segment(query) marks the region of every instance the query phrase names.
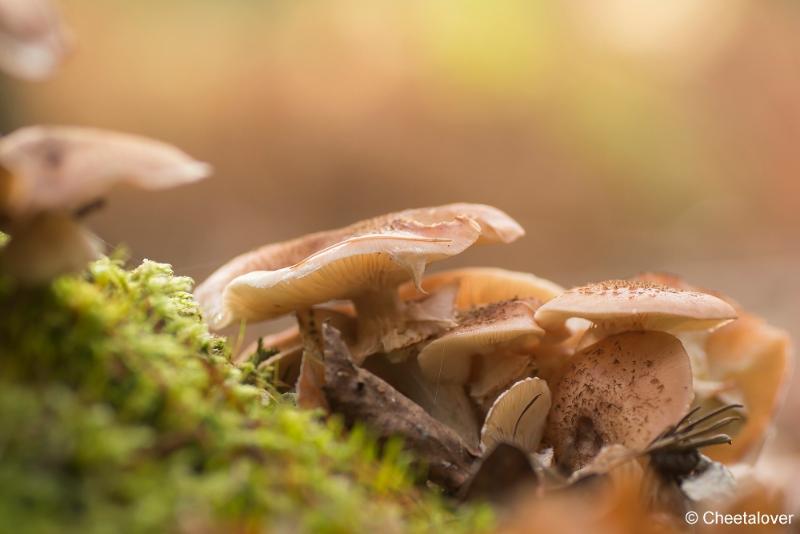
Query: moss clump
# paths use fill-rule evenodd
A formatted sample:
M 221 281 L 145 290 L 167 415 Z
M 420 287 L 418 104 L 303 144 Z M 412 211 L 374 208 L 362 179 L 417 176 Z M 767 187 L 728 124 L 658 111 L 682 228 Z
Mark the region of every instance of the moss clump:
M 64 276 L 39 289 L 17 287 L 12 280 L 0 277 L 0 531 L 29 532 L 301 531 L 317 532 L 404 531 L 471 531 L 486 528 L 490 514 L 480 507 L 455 511 L 434 494 L 414 488 L 409 458 L 393 443 L 382 450 L 360 429 L 346 433 L 334 422 L 322 422 L 313 414 L 299 410 L 270 387 L 269 372 L 262 374 L 252 365 L 240 369 L 230 365 L 225 341 L 208 333 L 190 293 L 191 279 L 174 276 L 169 266 L 148 261 L 128 272 L 118 262 L 106 259 L 91 264 L 85 277 Z

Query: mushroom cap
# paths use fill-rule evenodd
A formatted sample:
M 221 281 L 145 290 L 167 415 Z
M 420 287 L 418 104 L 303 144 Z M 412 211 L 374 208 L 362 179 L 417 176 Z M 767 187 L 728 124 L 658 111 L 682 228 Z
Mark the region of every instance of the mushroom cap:
M 473 367 L 472 357 L 478 355 L 496 355 L 502 357 L 501 349 L 527 349 L 538 342 L 545 332 L 534 321 L 534 313 L 538 302 L 531 300 L 511 300 L 479 307 L 462 314 L 458 326 L 429 343 L 420 351 L 418 358 L 421 369 L 428 379 L 437 382 L 465 384 L 470 380 Z
M 102 250 L 102 245 L 99 239 L 68 215 L 60 213 L 46 213 L 38 216 L 14 233 L 10 240 L 0 251 L 0 270 L 25 283 L 34 284 L 47 281 L 58 275 L 82 271 L 89 262 L 98 258 Z
M 313 254 L 294 265 L 273 271 L 255 271 L 235 278 L 223 291 L 224 310 L 221 315 L 211 319 L 218 326 L 224 326 L 235 320 L 265 320 L 335 299 L 354 298 L 370 292 L 379 292 L 411 278 L 419 278 L 428 262 L 436 261 L 458 254 L 473 244 L 479 237 L 482 228 L 473 220 L 465 217 L 459 217 L 451 221 L 432 225 L 398 221 L 388 228 L 351 237 Z
M 693 399 L 692 374 L 689 358 L 679 340 L 670 334 L 653 331 L 641 332 L 628 332 L 607 337 L 576 354 L 570 362 L 555 389 L 552 407 L 546 430 L 548 442 L 554 447 L 559 464 L 573 471 L 584 466 L 606 445 L 619 444 L 634 450 L 642 450 L 668 426 L 676 423 L 687 411 Z
M 0 0 L 0 68 L 13 75 L 30 80 L 40 80 L 50 76 L 68 50 L 68 40 L 60 20 L 59 13 L 48 0 Z
M 712 295 L 695 291 L 682 290 L 641 280 L 610 280 L 570 289 L 541 306 L 536 313 L 536 321 L 547 330 L 559 328 L 569 319 L 575 317 L 589 320 L 602 328 L 607 328 L 615 331 L 644 330 L 672 331 L 709 329 L 736 318 L 736 312 L 731 305 Z
M 791 343 L 787 333 L 769 325 L 759 318 L 742 312 L 739 319 L 711 333 L 705 345 L 709 370 L 713 378 L 729 384 L 732 390 L 737 392 L 744 407 L 746 417 L 739 430 L 735 435 L 731 445 L 709 447 L 705 452 L 712 459 L 728 464 L 749 460 L 759 451 L 767 436 L 768 431 L 785 396 L 791 375 L 792 363 Z
M 474 220 L 480 227 L 480 235 L 476 243 L 509 243 L 524 235 L 524 231 L 518 223 L 502 211 L 490 206 L 479 204 L 457 203 L 443 206 L 404 210 L 357 222 L 342 228 L 309 234 L 292 240 L 266 245 L 237 256 L 219 268 L 195 289 L 195 296 L 206 319 L 214 328 L 221 328 L 215 318 L 220 317 L 223 310 L 223 292 L 226 286 L 237 277 L 255 271 L 274 271 L 294 265 L 327 248 L 356 236 L 381 232 L 399 221 L 428 225 L 450 221 L 458 217 L 467 217 Z
M 532 454 L 537 450 L 543 434 L 548 413 L 551 406 L 551 394 L 546 382 L 539 378 L 527 378 L 514 384 L 497 398 L 488 413 L 481 434 L 481 448 L 485 451 L 490 450 L 499 443 L 507 443 L 515 445 Z
M 13 219 L 24 218 L 43 211 L 74 210 L 103 196 L 117 183 L 127 183 L 144 189 L 157 190 L 193 182 L 208 177 L 211 171 L 210 166 L 195 160 L 171 145 L 138 136 L 87 128 L 51 126 L 35 126 L 20 129 L 0 139 L 0 165 L 6 169 L 11 177 L 0 209 Z
M 428 275 L 422 280 L 421 288 L 428 292 L 433 291 L 442 286 L 457 283 L 459 288 L 455 303 L 458 309 L 463 310 L 489 303 L 514 299 L 526 299 L 531 298 L 546 302 L 564 292 L 564 288 L 546 279 L 527 273 L 489 267 L 475 267 L 445 271 Z M 409 282 L 400 287 L 400 294 L 403 299 L 412 299 L 418 292 L 417 287 Z

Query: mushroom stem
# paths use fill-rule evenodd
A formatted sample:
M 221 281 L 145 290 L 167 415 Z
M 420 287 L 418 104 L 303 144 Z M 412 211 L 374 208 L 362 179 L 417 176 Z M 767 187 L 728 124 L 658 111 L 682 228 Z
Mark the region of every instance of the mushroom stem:
M 401 299 L 396 286 L 374 289 L 352 299 L 356 310 L 357 334 L 357 341 L 352 350 L 354 361 L 360 366 L 369 355 L 380 353 L 389 353 L 418 342 L 455 325 L 453 319 L 456 288 L 449 286 L 441 289 L 424 300 L 416 302 L 408 302 Z
M 306 308 L 295 312 L 301 337 L 303 349 L 299 375 L 296 386 L 297 400 L 298 406 L 305 409 L 314 409 L 321 408 L 327 410 L 328 406 L 323 390 L 325 382 L 325 368 L 321 337 L 315 322 L 312 308 Z
M 59 212 L 41 213 L 30 221 L 13 227 L 11 239 L 0 254 L 0 270 L 26 284 L 39 284 L 61 274 L 80 272 L 90 262 L 101 256 L 102 245 L 99 239 L 72 218 L 70 214 Z
M 405 325 L 404 307 L 396 288 L 369 291 L 353 299 L 357 318 L 357 344 L 353 351 L 355 360 L 360 364 L 370 354 L 386 351 L 387 337 L 395 335 L 403 330 Z

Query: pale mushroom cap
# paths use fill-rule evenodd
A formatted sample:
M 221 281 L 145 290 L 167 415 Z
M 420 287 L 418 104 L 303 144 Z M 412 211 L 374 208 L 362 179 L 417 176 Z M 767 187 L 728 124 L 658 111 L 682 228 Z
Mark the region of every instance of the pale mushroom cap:
M 519 447 L 526 452 L 533 453 L 538 449 L 544 430 L 546 419 L 551 406 L 551 396 L 550 391 L 545 381 L 539 378 L 528 378 L 514 384 L 497 398 L 488 413 L 481 434 L 481 447 L 483 451 L 490 450 L 499 443 L 509 443 Z
M 480 204 L 457 203 L 434 207 L 404 210 L 361 221 L 339 229 L 314 233 L 295 239 L 263 246 L 233 258 L 218 269 L 196 288 L 195 296 L 202 309 L 204 317 L 215 327 L 213 318 L 220 316 L 223 309 L 222 295 L 225 288 L 236 277 L 255 271 L 273 271 L 291 266 L 324 249 L 355 236 L 382 231 L 398 221 L 429 225 L 450 221 L 458 217 L 467 217 L 475 221 L 480 227 L 480 235 L 476 243 L 510 242 L 524 235 L 524 231 L 514 219 L 496 208 Z
M 125 183 L 151 190 L 167 188 L 197 181 L 210 175 L 210 166 L 195 160 L 173 146 L 143 137 L 87 128 L 48 126 L 37 126 L 20 129 L 0 139 L 0 165 L 12 175 L 0 211 L 5 211 L 12 219 L 26 217 L 44 211 L 76 209 L 103 196 L 117 183 Z
M 688 356 L 679 340 L 666 332 L 630 332 L 609 336 L 575 355 L 555 388 L 553 403 L 547 427 L 547 439 L 554 448 L 560 464 L 574 470 L 586 465 L 604 445 L 618 444 L 640 451 L 668 426 L 676 423 L 688 410 L 693 398 L 692 373 Z
M 48 0 L 0 0 L 0 68 L 13 75 L 30 80 L 41 80 L 51 75 L 67 51 L 67 38 L 58 13 Z
M 459 288 L 456 303 L 458 309 L 463 310 L 489 303 L 508 300 L 533 298 L 545 303 L 564 292 L 564 288 L 546 279 L 527 273 L 489 267 L 476 267 L 444 271 L 428 275 L 422 281 L 422 289 L 428 292 L 433 291 L 442 286 L 457 283 Z M 419 293 L 413 284 L 407 283 L 400 287 L 401 298 L 408 300 Z
M 478 355 L 488 355 L 512 346 L 529 346 L 536 343 L 545 334 L 533 318 L 536 305 L 534 301 L 516 300 L 490 304 L 470 311 L 463 315 L 457 327 L 427 344 L 418 355 L 419 364 L 425 376 L 430 380 L 437 382 L 464 384 L 469 380 L 473 364 L 472 357 Z
M 461 216 L 469 217 L 477 222 L 481 228 L 481 233 L 478 240 L 478 244 L 497 243 L 510 243 L 523 236 L 525 232 L 521 225 L 504 212 L 492 206 L 482 204 L 466 203 L 455 203 L 434 207 L 411 209 L 392 214 L 392 219 L 409 219 L 425 224 L 434 224 L 441 221 Z
M 211 318 L 213 324 L 224 326 L 234 320 L 256 321 L 269 319 L 335 299 L 352 298 L 371 292 L 378 292 L 397 285 L 406 279 L 420 277 L 427 263 L 440 260 L 458 254 L 473 244 L 480 234 L 480 227 L 471 219 L 462 217 L 449 222 L 429 226 L 406 222 L 380 232 L 363 234 L 345 240 L 311 255 L 295 265 L 273 271 L 255 271 L 236 278 L 224 289 L 224 309 L 221 317 Z
M 729 464 L 753 459 L 765 441 L 776 414 L 785 396 L 792 372 L 792 352 L 790 339 L 787 333 L 752 315 L 743 312 L 738 320 L 715 331 L 709 337 L 706 344 L 707 363 L 712 377 L 725 383 L 740 396 L 746 416 L 739 432 L 735 434 L 731 446 L 711 446 L 706 452 L 713 459 Z
M 639 280 L 611 280 L 571 289 L 541 306 L 536 313 L 536 321 L 547 330 L 559 328 L 569 319 L 575 317 L 589 320 L 600 327 L 615 331 L 644 330 L 673 331 L 710 329 L 737 317 L 732 305 L 712 295 L 694 291 L 687 291 Z

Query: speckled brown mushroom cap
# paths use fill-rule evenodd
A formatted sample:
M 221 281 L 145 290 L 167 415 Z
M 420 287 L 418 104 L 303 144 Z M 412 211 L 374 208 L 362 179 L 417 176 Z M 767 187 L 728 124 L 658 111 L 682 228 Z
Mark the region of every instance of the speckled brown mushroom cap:
M 640 451 L 668 426 L 677 422 L 688 410 L 693 398 L 692 375 L 689 359 L 680 341 L 668 333 L 652 332 L 630 332 L 609 336 L 575 355 L 556 386 L 546 432 L 547 441 L 553 446 L 559 464 L 573 471 L 587 464 L 605 445 L 618 444 Z
M 705 293 L 682 290 L 641 280 L 611 280 L 571 289 L 541 306 L 536 313 L 536 321 L 547 330 L 559 328 L 569 319 L 575 317 L 590 320 L 599 328 L 614 332 L 641 330 L 676 331 L 709 329 L 735 318 L 737 313 L 729 304 L 714 296 Z
M 420 277 L 427 263 L 440 260 L 458 254 L 477 241 L 482 228 L 471 218 L 459 217 L 449 222 L 430 225 L 408 222 L 396 222 L 391 227 L 349 238 L 322 250 L 289 267 L 272 271 L 255 271 L 236 278 L 224 289 L 224 313 L 214 323 L 221 327 L 235 320 L 257 321 L 273 318 L 320 303 L 336 299 L 352 298 L 371 293 L 379 293 L 388 289 L 396 291 L 396 286 L 407 279 Z
M 524 299 L 531 298 L 546 302 L 564 292 L 564 288 L 550 281 L 528 273 L 488 267 L 474 267 L 444 271 L 428 275 L 423 280 L 421 285 L 422 289 L 429 292 L 445 285 L 458 284 L 459 290 L 456 299 L 457 309 L 464 310 L 489 303 L 515 299 Z M 415 285 L 408 283 L 400 287 L 401 298 L 410 299 L 419 293 Z
M 219 328 L 219 321 L 214 319 L 222 316 L 223 306 L 222 296 L 225 288 L 236 277 L 255 271 L 276 271 L 299 263 L 322 250 L 356 236 L 378 233 L 400 222 L 430 225 L 451 221 L 457 217 L 466 217 L 475 221 L 480 227 L 480 235 L 476 243 L 511 242 L 524 235 L 524 231 L 516 221 L 497 208 L 480 204 L 455 203 L 443 206 L 404 210 L 357 222 L 342 228 L 309 234 L 296 239 L 263 246 L 234 258 L 218 269 L 196 288 L 195 297 L 200 305 L 204 316 L 213 328 Z
M 490 304 L 464 312 L 459 319 L 458 326 L 427 344 L 418 355 L 419 364 L 427 379 L 437 382 L 463 384 L 470 380 L 473 367 L 472 356 L 498 354 L 499 349 L 528 348 L 536 344 L 544 334 L 533 318 L 538 302 L 533 300 L 513 300 Z
M 499 443 L 507 443 L 515 445 L 525 451 L 532 453 L 536 451 L 543 435 L 546 419 L 551 406 L 551 396 L 550 391 L 545 381 L 539 378 L 527 378 L 514 384 L 497 398 L 488 413 L 481 434 L 481 449 L 485 451 L 490 450 Z
M 211 169 L 207 164 L 198 162 L 171 145 L 137 136 L 88 128 L 48 126 L 37 126 L 20 129 L 0 139 L 0 166 L 7 170 L 0 206 L 0 211 L 13 220 L 26 218 L 45 211 L 77 209 L 102 197 L 117 183 L 126 183 L 145 189 L 162 189 L 196 181 L 208 177 Z
M 48 0 L 0 0 L 0 68 L 15 76 L 30 80 L 41 80 L 51 75 L 67 51 L 67 39 L 57 11 Z

